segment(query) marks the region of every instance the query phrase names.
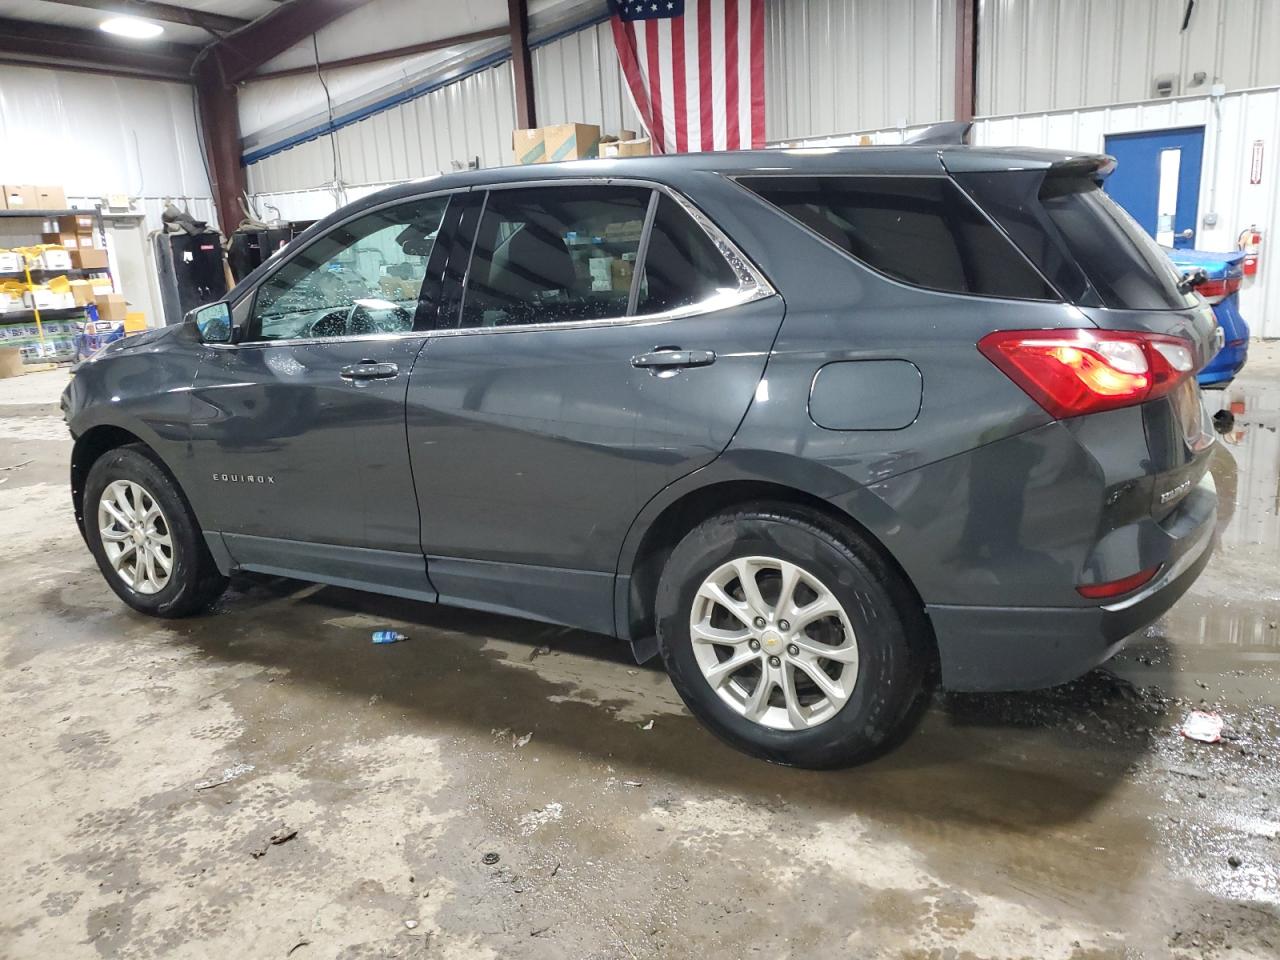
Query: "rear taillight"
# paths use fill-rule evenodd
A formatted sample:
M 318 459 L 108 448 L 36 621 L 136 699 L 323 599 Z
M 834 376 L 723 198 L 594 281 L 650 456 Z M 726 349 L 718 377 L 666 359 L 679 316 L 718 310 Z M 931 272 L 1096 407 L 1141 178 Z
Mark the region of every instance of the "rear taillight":
M 978 343 L 978 350 L 1055 418 L 1062 419 L 1145 402 L 1169 392 L 1194 370 L 1193 352 L 1188 341 L 1175 337 L 1139 332 L 1084 329 L 1000 331 L 989 334 Z
M 1157 565 L 1124 578 L 1108 582 L 1079 585 L 1076 589 L 1083 596 L 1090 599 L 1108 599 L 1132 592 L 1152 580 L 1161 568 Z
M 1242 281 L 1240 277 L 1232 277 L 1224 279 L 1204 281 L 1194 289 L 1209 303 L 1219 303 L 1227 297 L 1239 291 Z

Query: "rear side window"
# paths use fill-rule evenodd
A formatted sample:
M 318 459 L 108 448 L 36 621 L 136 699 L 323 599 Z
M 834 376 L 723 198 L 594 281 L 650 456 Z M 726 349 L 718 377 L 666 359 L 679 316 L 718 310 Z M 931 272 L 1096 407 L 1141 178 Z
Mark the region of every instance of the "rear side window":
M 1193 304 L 1196 298 L 1177 292 L 1178 274 L 1162 250 L 1090 177 L 1027 171 L 1000 171 L 957 175 L 956 179 L 996 222 L 1000 223 L 1025 255 L 1053 282 L 1066 299 L 1078 305 L 1122 309 L 1179 309 Z
M 636 313 L 649 314 L 691 306 L 707 300 L 721 292 L 736 290 L 739 284 L 738 278 L 710 238 L 670 196 L 661 195 L 643 261 L 643 269 Z
M 490 191 L 481 216 L 463 298 L 462 327 L 511 326 L 619 318 L 627 315 L 635 264 L 651 193 L 648 188 L 611 186 L 564 186 Z
M 1000 232 L 983 215 L 955 184 L 945 177 L 787 176 L 742 178 L 738 181 L 859 261 L 895 279 L 934 290 L 991 297 L 1039 300 L 1057 300 L 1055 293 Z

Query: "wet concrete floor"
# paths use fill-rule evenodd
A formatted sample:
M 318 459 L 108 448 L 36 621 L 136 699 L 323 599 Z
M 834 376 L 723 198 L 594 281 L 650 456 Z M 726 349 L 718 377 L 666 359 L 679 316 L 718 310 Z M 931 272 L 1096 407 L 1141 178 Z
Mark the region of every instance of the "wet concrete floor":
M 822 774 L 771 767 L 725 748 L 686 714 L 660 668 L 635 666 L 622 646 L 575 631 L 270 578 L 240 578 L 211 615 L 171 624 L 130 613 L 106 588 L 72 522 L 65 475 L 70 444 L 56 406 L 65 372 L 0 381 L 0 797 L 0 957 L 532 958 L 757 957 L 945 958 L 1280 957 L 1280 344 L 1256 344 L 1246 376 L 1205 403 L 1235 412 L 1214 466 L 1222 499 L 1223 546 L 1191 593 L 1109 665 L 1066 687 L 1023 695 L 939 696 L 909 739 L 892 754 L 855 770 Z M 1186 741 L 1177 731 L 1187 712 L 1203 705 L 1224 715 L 1230 739 L 1212 746 Z M 399 628 L 409 642 L 373 647 L 371 629 Z

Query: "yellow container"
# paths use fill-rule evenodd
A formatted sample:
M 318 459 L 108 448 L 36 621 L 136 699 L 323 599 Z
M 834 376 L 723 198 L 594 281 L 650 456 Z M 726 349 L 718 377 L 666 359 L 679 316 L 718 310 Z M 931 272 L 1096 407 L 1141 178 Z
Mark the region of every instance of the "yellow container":
M 124 321 L 124 327 L 126 334 L 141 332 L 147 328 L 145 314 L 140 311 L 130 311 L 126 313 Z

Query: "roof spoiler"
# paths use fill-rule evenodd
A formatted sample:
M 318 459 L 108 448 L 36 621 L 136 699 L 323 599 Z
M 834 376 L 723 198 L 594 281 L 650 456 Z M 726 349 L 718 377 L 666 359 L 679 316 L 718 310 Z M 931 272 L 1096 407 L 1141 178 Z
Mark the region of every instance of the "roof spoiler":
M 921 131 L 905 139 L 904 144 L 923 145 L 966 145 L 968 135 L 973 125 L 970 121 L 953 121 L 932 124 Z
M 1117 162 L 1114 157 L 1107 155 L 1082 155 L 1052 163 L 1046 173 L 1046 177 L 1086 178 L 1100 181 L 1110 175 L 1115 169 Z

